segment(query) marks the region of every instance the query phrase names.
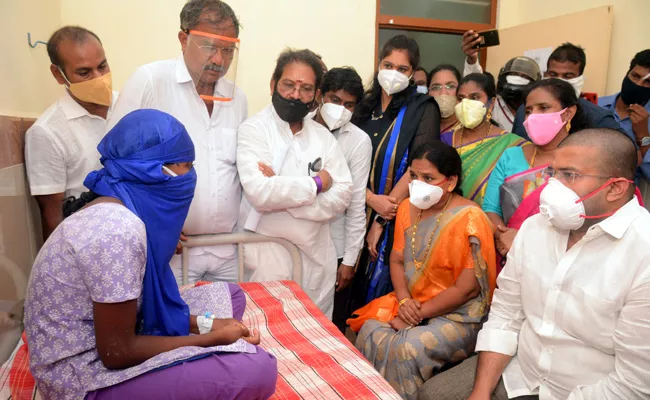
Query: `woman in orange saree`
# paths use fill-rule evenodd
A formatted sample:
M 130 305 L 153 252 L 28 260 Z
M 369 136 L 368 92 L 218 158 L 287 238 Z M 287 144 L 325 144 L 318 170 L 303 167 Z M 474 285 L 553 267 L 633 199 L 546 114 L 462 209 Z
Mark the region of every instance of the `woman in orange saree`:
M 420 386 L 447 364 L 461 361 L 474 351 L 476 336 L 487 316 L 496 278 L 495 251 L 491 225 L 487 217 L 475 203 L 463 198 L 460 192 L 461 158 L 453 148 L 439 141 L 424 144 L 415 150 L 409 165 L 410 182 L 409 187 L 410 197 L 401 204 L 397 213 L 393 250 L 390 260 L 391 278 L 395 291 L 377 299 L 353 313 L 358 317 L 347 320 L 352 329 L 359 332 L 355 345 L 397 391 L 406 399 L 415 399 Z

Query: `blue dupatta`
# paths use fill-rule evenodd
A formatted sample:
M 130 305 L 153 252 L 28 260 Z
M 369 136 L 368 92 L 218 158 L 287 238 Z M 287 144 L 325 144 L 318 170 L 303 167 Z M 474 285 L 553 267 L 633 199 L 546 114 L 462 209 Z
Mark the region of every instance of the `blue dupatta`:
M 393 222 L 389 221 L 384 227 L 377 259 L 369 264 L 367 273 L 370 277 L 366 297 L 366 303 L 393 290 L 390 275 L 389 264 L 385 258 L 389 235 L 390 227 Z M 390 171 L 391 160 L 397 147 L 397 142 L 407 107 L 403 105 L 399 112 L 387 146 L 383 161 L 378 193 L 385 194 L 385 191 Z M 407 168 L 409 151 L 406 149 L 392 182 L 399 182 Z

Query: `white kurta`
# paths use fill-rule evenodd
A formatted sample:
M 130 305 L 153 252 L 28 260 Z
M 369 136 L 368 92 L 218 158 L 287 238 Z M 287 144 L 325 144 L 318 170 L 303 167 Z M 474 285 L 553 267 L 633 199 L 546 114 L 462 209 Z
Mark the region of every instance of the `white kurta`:
M 330 225 L 332 238 L 336 248 L 338 257 L 344 265 L 355 266 L 363 245 L 366 231 L 366 190 L 370 171 L 372 155 L 372 145 L 369 135 L 350 122 L 333 133 L 338 142 L 345 157 L 353 180 L 353 193 L 351 203 L 346 211 L 335 218 Z
M 263 213 L 256 231 L 261 234 L 288 240 L 297 246 L 301 253 L 303 269 L 302 287 L 319 308 L 330 318 L 332 313 L 336 278 L 337 258 L 335 247 L 330 235 L 329 221 L 347 208 L 352 197 L 352 179 L 346 160 L 335 137 L 325 128 L 307 117 L 303 121 L 303 130 L 293 135 L 288 124 L 281 120 L 272 106 L 268 107 L 243 123 L 238 131 L 237 166 L 244 193 L 240 215 L 240 226 L 244 225 L 252 207 Z M 245 264 L 251 281 L 287 280 L 292 278 L 290 256 L 282 246 L 274 243 L 245 244 Z M 333 184 L 329 191 L 317 195 L 315 182 L 308 173 L 308 164 L 321 157 L 322 168 L 332 175 Z M 275 155 L 288 149 L 281 171 L 276 171 L 276 176 L 268 178 L 259 170 L 258 161 L 271 166 Z

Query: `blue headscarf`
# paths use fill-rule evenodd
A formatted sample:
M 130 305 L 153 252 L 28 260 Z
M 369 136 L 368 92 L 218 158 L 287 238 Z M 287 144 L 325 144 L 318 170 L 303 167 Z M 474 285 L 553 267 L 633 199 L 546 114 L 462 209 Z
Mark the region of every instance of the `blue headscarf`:
M 196 183 L 196 173 L 193 168 L 186 174 L 175 177 L 164 174 L 162 168 L 163 164 L 189 162 L 194 161 L 195 153 L 192 141 L 183 125 L 172 116 L 160 111 L 146 109 L 134 111 L 124 117 L 107 134 L 98 146 L 103 169 L 91 172 L 83 182 L 86 187 L 99 195 L 113 197 L 122 201 L 124 205 L 144 222 L 147 235 L 147 260 L 143 284 L 141 309 L 138 318 L 138 332 L 144 335 L 176 336 L 189 334 L 190 315 L 188 306 L 182 299 L 169 262 L 173 255 L 194 194 Z

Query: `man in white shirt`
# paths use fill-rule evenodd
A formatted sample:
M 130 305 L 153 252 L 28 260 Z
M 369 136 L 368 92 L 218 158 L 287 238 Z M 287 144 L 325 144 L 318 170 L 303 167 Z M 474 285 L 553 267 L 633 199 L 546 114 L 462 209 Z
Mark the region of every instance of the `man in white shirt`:
M 47 49 L 51 63 L 50 70 L 57 82 L 66 88 L 62 97 L 44 112 L 26 133 L 25 148 L 26 167 L 31 193 L 36 199 L 40 209 L 44 240 L 48 238 L 63 218 L 62 206 L 65 198 L 79 195 L 87 191 L 83 184 L 88 172 L 101 168 L 97 146 L 106 132 L 106 120 L 118 95 L 112 89 L 110 69 L 100 40 L 93 32 L 78 26 L 66 26 L 53 33 L 48 42 Z
M 366 227 L 366 210 L 365 195 L 369 176 L 372 154 L 372 144 L 369 136 L 350 121 L 356 105 L 362 98 L 364 90 L 361 78 L 352 67 L 332 68 L 324 76 L 317 99 L 319 110 L 314 119 L 329 130 L 338 141 L 351 173 L 353 183 L 352 200 L 348 208 L 331 222 L 330 227 L 339 262 L 332 320 L 344 334 L 346 327 L 346 319 L 350 317 L 347 305 L 350 293 L 350 284 L 355 272 L 354 269 L 363 244 Z
M 245 229 L 269 236 L 289 240 L 300 249 L 303 270 L 301 286 L 319 308 L 330 318 L 332 314 L 337 268 L 337 253 L 330 234 L 330 221 L 349 207 L 352 194 L 352 178 L 344 155 L 336 139 L 326 128 L 307 116 L 316 98 L 316 91 L 321 83 L 323 72 L 318 60 L 310 50 L 287 50 L 280 55 L 271 80 L 272 104 L 242 124 L 238 133 L 237 164 L 244 193 L 239 224 Z M 263 281 L 292 279 L 291 260 L 283 247 L 275 243 L 245 244 L 245 264 L 252 281 Z
M 499 276 L 488 320 L 478 335 L 476 350 L 480 355 L 427 381 L 419 394 L 422 399 L 502 399 L 534 396 L 543 399 L 646 399 L 650 397 L 650 267 L 650 215 L 634 197 L 635 186 L 632 181 L 636 169 L 635 146 L 623 133 L 608 129 L 592 129 L 571 134 L 558 148 L 546 175 L 552 177 L 540 197 L 540 214 L 530 217 L 516 236 L 505 267 Z
M 134 110 L 144 108 L 154 108 L 171 114 L 184 124 L 194 143 L 196 150 L 195 166 L 198 178 L 195 194 L 183 231 L 184 235 L 231 233 L 237 221 L 241 195 L 241 191 L 236 164 L 237 128 L 247 118 L 247 101 L 243 91 L 236 87 L 231 77 L 236 69 L 233 60 L 238 42 L 239 22 L 230 6 L 219 0 L 189 0 L 180 13 L 181 30 L 178 34 L 183 54 L 174 59 L 155 62 L 138 68 L 124 87 L 108 125 L 113 126 L 125 115 Z M 236 249 L 234 245 L 189 248 L 190 260 L 188 275 L 189 284 L 201 280 L 234 282 L 238 279 Z M 182 280 L 180 256 L 174 256 L 170 263 L 179 284 Z

